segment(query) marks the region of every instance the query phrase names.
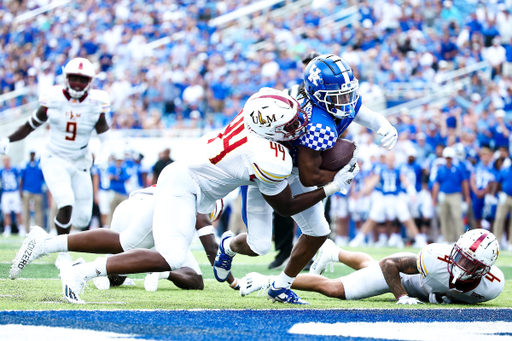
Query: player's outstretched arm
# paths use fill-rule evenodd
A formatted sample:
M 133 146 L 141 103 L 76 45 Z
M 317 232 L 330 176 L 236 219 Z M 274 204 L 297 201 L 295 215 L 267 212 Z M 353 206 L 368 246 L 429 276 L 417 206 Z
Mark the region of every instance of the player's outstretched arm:
M 398 300 L 402 297 L 406 296 L 409 297 L 403 286 L 401 282 L 400 276 L 400 272 L 407 274 L 418 274 L 419 272 L 417 268 L 417 260 L 415 255 L 411 254 L 412 255 L 406 255 L 386 257 L 380 261 L 381 270 L 388 285 L 390 290 Z
M 41 105 L 38 110 L 34 111 L 33 113 L 24 124 L 19 127 L 16 131 L 7 137 L 0 139 L 0 154 L 7 154 L 9 149 L 9 143 L 18 141 L 23 139 L 27 136 L 33 131 L 44 123 L 47 119 L 47 108 Z
M 366 106 L 362 105 L 358 113 L 353 121 L 371 130 L 379 135 L 383 136 L 381 143 L 382 147 L 392 150 L 396 143 L 398 138 L 398 134 L 397 131 L 389 122 L 384 116 L 367 108 Z

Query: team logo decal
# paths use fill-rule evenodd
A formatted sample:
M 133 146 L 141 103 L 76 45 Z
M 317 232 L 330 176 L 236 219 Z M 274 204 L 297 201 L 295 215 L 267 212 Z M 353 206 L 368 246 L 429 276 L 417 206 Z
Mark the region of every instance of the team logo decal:
M 308 80 L 314 84 L 316 86 L 318 86 L 318 83 L 321 79 L 320 74 L 321 70 L 315 65 L 313 65 L 310 71 L 308 78 Z
M 266 119 L 263 118 L 263 116 L 259 110 L 257 115 L 253 112 L 251 116 L 254 123 L 257 124 L 269 127 L 272 122 L 276 122 L 277 119 L 276 118 L 274 113 L 272 116 L 266 116 Z

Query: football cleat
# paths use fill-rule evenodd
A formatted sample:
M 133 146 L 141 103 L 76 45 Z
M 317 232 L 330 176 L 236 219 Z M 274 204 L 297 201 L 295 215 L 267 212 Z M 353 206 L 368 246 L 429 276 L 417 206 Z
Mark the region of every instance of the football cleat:
M 30 264 L 36 259 L 46 255 L 44 244 L 46 239 L 50 235 L 40 227 L 36 226 L 32 226 L 30 232 L 26 238 L 14 259 L 9 273 L 9 278 L 13 280 L 17 278 L 20 274 L 26 265 Z
M 214 274 L 217 281 L 222 282 L 226 281 L 231 271 L 231 265 L 233 257 L 228 255 L 225 251 L 224 246 L 224 241 L 235 236 L 231 231 L 225 231 L 221 237 L 221 242 L 220 240 L 218 251 L 215 260 L 214 264 L 213 269 Z
M 157 272 L 152 272 L 154 273 L 148 273 L 145 278 L 144 283 L 144 287 L 146 291 L 157 291 L 158 287 L 159 276 Z
M 268 289 L 270 285 L 272 276 L 267 276 L 260 274 L 256 272 L 251 272 L 241 279 L 239 283 L 240 288 L 239 291 L 240 296 L 246 296 L 258 290 L 262 291 Z
M 271 299 L 273 303 L 275 302 L 292 304 L 305 305 L 309 305 L 309 303 L 303 300 L 290 289 L 284 288 L 275 288 L 274 286 L 275 282 L 270 285 L 267 294 L 267 299 Z
M 79 257 L 75 262 L 64 264 L 63 265 L 60 271 L 61 282 L 62 284 L 63 296 L 66 301 L 73 304 L 83 304 L 85 303 L 79 296 L 83 291 L 87 281 L 87 276 L 82 274 L 77 270 L 77 266 L 81 264 L 85 263 L 83 259 Z
M 314 262 L 310 268 L 309 274 L 315 274 L 320 275 L 330 266 L 332 273 L 333 271 L 333 262 L 330 256 L 335 253 L 339 249 L 331 239 L 327 239 L 322 246 Z
M 62 267 L 68 264 L 73 262 L 71 255 L 70 256 L 69 252 L 59 252 L 58 256 L 55 262 L 55 264 L 56 268 L 60 270 Z

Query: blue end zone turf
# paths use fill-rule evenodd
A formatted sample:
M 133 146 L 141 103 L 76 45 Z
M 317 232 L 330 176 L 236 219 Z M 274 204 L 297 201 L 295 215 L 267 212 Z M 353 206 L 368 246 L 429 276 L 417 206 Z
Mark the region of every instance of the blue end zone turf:
M 512 309 L 487 309 L 412 309 L 390 310 L 226 310 L 183 311 L 79 311 L 75 310 L 65 311 L 0 311 L 0 325 L 16 324 L 73 328 L 128 334 L 138 339 L 179 340 L 232 340 L 236 339 L 247 340 L 325 340 L 333 338 L 325 336 L 292 334 L 288 332 L 294 325 L 315 322 L 330 324 L 353 322 L 379 323 L 388 322 L 402 323 L 435 322 L 512 322 Z M 512 337 L 511 333 L 497 331 L 493 335 L 500 340 L 504 337 Z M 356 337 L 348 337 L 343 340 L 378 340 L 378 338 Z

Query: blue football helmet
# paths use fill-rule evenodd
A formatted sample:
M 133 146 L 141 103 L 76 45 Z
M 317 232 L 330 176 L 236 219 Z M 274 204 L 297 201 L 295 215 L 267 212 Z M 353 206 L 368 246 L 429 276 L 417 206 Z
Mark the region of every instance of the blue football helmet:
M 304 72 L 304 77 L 305 89 L 309 99 L 317 106 L 324 109 L 337 118 L 343 118 L 354 115 L 355 106 L 359 98 L 359 90 L 358 81 L 354 76 L 352 68 L 342 59 L 338 56 L 333 54 L 325 54 L 317 57 L 309 63 Z

